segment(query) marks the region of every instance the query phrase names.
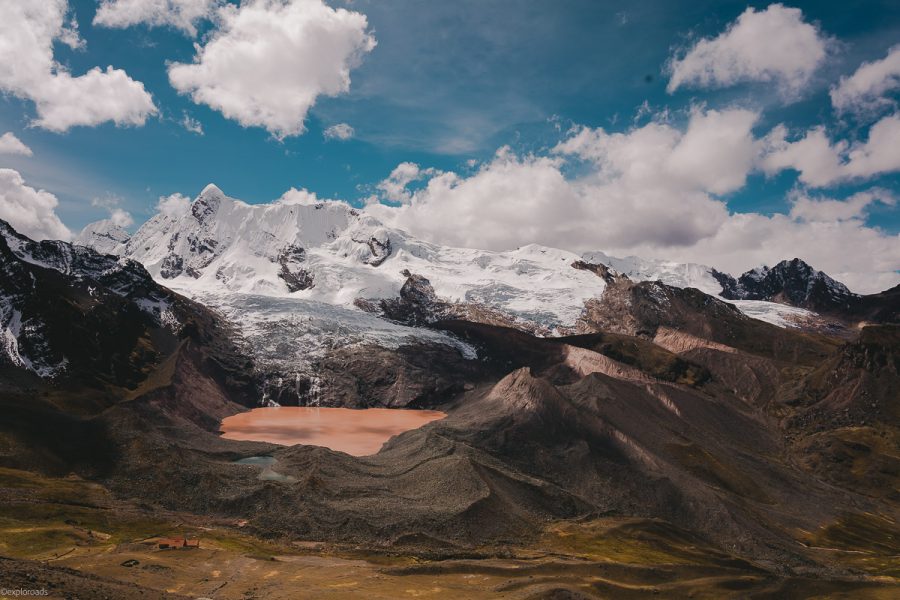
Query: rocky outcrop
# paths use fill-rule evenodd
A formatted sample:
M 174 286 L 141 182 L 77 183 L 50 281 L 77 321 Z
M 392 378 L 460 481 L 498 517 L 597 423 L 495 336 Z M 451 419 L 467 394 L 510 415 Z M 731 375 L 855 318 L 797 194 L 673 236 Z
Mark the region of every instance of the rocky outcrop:
M 423 276 L 410 273 L 407 269 L 402 272 L 406 279 L 397 298 L 380 300 L 380 310 L 386 318 L 407 324 L 419 326 L 428 324 L 443 319 L 450 318 L 452 311 L 450 303 L 438 299 L 430 281 Z
M 565 345 L 565 365 L 573 370 L 578 376 L 583 377 L 595 373 L 599 373 L 619 379 L 643 383 L 652 383 L 654 379 L 636 368 L 627 366 L 597 352 L 575 346 Z
M 312 273 L 303 267 L 306 259 L 306 253 L 305 249 L 294 244 L 288 244 L 278 255 L 276 260 L 280 264 L 281 269 L 278 275 L 286 284 L 290 292 L 300 291 L 312 288 L 314 285 L 314 281 Z
M 373 345 L 342 349 L 329 353 L 316 367 L 319 390 L 317 401 L 323 406 L 414 408 L 438 408 L 460 394 L 474 382 L 483 378 L 483 370 L 477 361 L 465 358 L 455 349 L 445 345 L 417 342 L 393 350 Z
M 833 352 L 838 342 L 825 336 L 786 329 L 748 317 L 731 304 L 692 288 L 677 288 L 658 282 L 619 282 L 608 286 L 602 298 L 586 302 L 585 311 L 577 325 L 580 332 L 607 331 L 637 336 L 652 340 L 663 330 L 662 340 L 666 340 L 666 330 L 674 330 L 692 337 L 767 358 L 806 365 L 814 365 Z M 688 342 L 686 338 L 680 341 L 670 340 L 676 345 Z
M 608 283 L 614 283 L 620 280 L 630 280 L 627 276 L 616 271 L 601 263 L 593 263 L 582 260 L 578 260 L 571 263 L 571 268 L 592 272 L 603 279 Z
M 216 185 L 210 184 L 203 189 L 198 197 L 192 204 L 190 210 L 194 219 L 201 225 L 211 218 L 219 209 L 225 195 Z
M 729 353 L 736 353 L 737 349 L 721 344 L 709 340 L 667 327 L 659 327 L 656 332 L 653 338 L 653 343 L 676 354 L 683 354 L 701 348 L 714 350 Z
M 500 311 L 476 302 L 451 302 L 438 297 L 430 281 L 423 276 L 411 273 L 404 269 L 401 273 L 407 278 L 400 290 L 398 297 L 383 299 L 357 299 L 354 304 L 359 308 L 368 312 L 378 313 L 388 319 L 412 326 L 430 326 L 441 321 L 458 320 L 518 328 L 524 331 L 546 333 L 540 330 L 534 323 L 518 321 L 512 317 Z
M 168 254 L 163 260 L 160 267 L 160 276 L 164 279 L 172 279 L 179 276 L 184 270 L 184 262 L 181 256 L 174 254 Z
M 393 251 L 391 240 L 386 234 L 380 237 L 373 236 L 364 240 L 360 240 L 354 239 L 353 241 L 359 244 L 363 244 L 369 248 L 370 256 L 365 259 L 364 262 L 374 267 L 378 267 L 390 257 Z

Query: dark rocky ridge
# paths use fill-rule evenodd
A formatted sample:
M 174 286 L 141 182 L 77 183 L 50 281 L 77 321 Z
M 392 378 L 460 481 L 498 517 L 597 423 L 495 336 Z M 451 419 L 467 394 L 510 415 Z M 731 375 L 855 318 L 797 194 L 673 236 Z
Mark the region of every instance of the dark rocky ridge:
M 900 323 L 900 285 L 877 294 L 861 295 L 853 293 L 844 285 L 821 271 L 816 270 L 799 258 L 780 262 L 773 268 L 764 267 L 746 272 L 738 278 L 713 270 L 712 274 L 722 286 L 722 298 L 739 300 L 763 300 L 783 303 L 804 308 L 851 323 L 866 321 L 877 323 Z
M 576 269 L 589 271 L 594 273 L 609 283 L 613 283 L 618 280 L 624 279 L 628 279 L 628 277 L 622 274 L 616 272 L 607 266 L 600 263 L 592 263 L 580 260 L 572 262 L 571 267 Z
M 789 260 L 784 260 L 771 268 L 765 266 L 748 271 L 738 277 L 711 268 L 709 273 L 721 287 L 720 296 L 727 300 L 754 300 L 780 303 L 807 309 L 823 317 L 818 326 L 809 327 L 837 332 L 861 322 L 888 323 L 900 322 L 900 286 L 876 294 L 862 295 L 851 292 L 844 284 L 835 280 L 825 273 L 815 269 L 801 259 L 796 258 Z M 630 280 L 628 276 L 618 272 L 603 263 L 591 263 L 581 260 L 571 263 L 572 268 L 593 272 L 610 284 L 619 284 Z
M 98 254 L 86 248 L 55 241 L 34 242 L 16 233 L 4 221 L 0 224 L 0 328 L 17 324 L 18 335 L 8 340 L 0 360 L 0 391 L 5 417 L 1 429 L 13 448 L 35 448 L 32 459 L 56 469 L 70 463 L 93 463 L 104 467 L 115 458 L 109 450 L 105 426 L 93 417 L 155 384 L 177 356 L 190 356 L 199 376 L 227 387 L 234 402 L 255 404 L 257 385 L 252 362 L 241 354 L 232 328 L 209 310 L 158 285 L 138 262 Z M 14 450 L 0 461 L 23 460 Z
M 736 280 L 729 275 L 713 270 L 713 274 L 723 287 L 722 296 L 727 299 L 763 300 L 781 302 L 816 311 L 832 312 L 847 310 L 858 300 L 859 296 L 853 293 L 843 284 L 836 281 L 823 272 L 814 269 L 799 258 L 782 261 L 772 268 L 764 267 L 746 272 Z
M 530 322 L 522 322 L 503 312 L 478 302 L 451 302 L 437 296 L 430 281 L 426 277 L 404 270 L 400 273 L 407 278 L 400 290 L 398 297 L 378 299 L 357 298 L 355 305 L 362 310 L 378 314 L 390 320 L 413 326 L 429 326 L 440 321 L 451 320 L 465 320 L 470 322 L 504 326 L 540 334 L 548 334 L 548 331 Z

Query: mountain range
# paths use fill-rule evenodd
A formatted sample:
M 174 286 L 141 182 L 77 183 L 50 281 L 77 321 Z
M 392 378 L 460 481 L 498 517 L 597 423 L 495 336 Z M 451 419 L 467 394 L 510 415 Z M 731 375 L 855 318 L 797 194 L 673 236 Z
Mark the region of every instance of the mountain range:
M 783 261 L 771 268 L 762 267 L 734 277 L 703 265 L 628 257 L 622 260 L 597 251 L 580 255 L 531 244 L 506 253 L 447 247 L 421 241 L 341 202 L 301 199 L 254 206 L 229 197 L 210 183 L 191 204 L 178 211 L 160 212 L 131 235 L 108 220 L 87 225 L 74 243 L 141 263 L 158 282 L 221 312 L 240 327 L 248 350 L 267 373 L 266 402 L 314 403 L 302 390 L 321 388 L 316 381 L 317 361 L 335 348 L 366 342 L 393 349 L 408 339 L 428 339 L 459 347 L 459 341 L 416 325 L 452 316 L 472 321 L 511 327 L 545 337 L 582 333 L 586 306 L 603 296 L 606 287 L 619 280 L 658 281 L 677 288 L 694 288 L 727 301 L 749 316 L 782 326 L 810 330 L 842 331 L 865 319 L 896 320 L 899 286 L 880 295 L 860 296 L 798 259 Z M 397 310 L 397 299 L 409 306 L 407 295 L 424 286 L 428 291 L 415 300 L 417 315 L 403 317 Z M 295 340 L 303 340 L 302 352 L 298 352 Z
M 32 241 L 0 223 L 0 373 L 0 468 L 85 479 L 108 490 L 110 506 L 133 501 L 156 515 L 166 511 L 240 524 L 242 535 L 332 544 L 343 552 L 376 552 L 424 562 L 432 575 L 466 572 L 465 559 L 544 561 L 556 574 L 517 582 L 533 598 L 618 597 L 639 590 L 683 597 L 700 590 L 715 597 L 785 596 L 798 589 L 888 592 L 898 574 L 900 497 L 900 336 L 898 288 L 862 297 L 796 258 L 734 277 L 706 267 L 527 246 L 506 253 L 450 248 L 424 242 L 340 203 L 301 201 L 249 206 L 209 186 L 180 213 L 160 213 L 130 236 L 107 220 L 87 227 L 74 243 Z M 262 404 L 426 408 L 444 411 L 448 417 L 394 437 L 376 455 L 358 458 L 324 448 L 230 441 L 218 436 L 221 418 Z M 263 454 L 276 460 L 285 480 L 262 480 L 234 461 Z M 20 561 L 17 568 L 51 568 Z

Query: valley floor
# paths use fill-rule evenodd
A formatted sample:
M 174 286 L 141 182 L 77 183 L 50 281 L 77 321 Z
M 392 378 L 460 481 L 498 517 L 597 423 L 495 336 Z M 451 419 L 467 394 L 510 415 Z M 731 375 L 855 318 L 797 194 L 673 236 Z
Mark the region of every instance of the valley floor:
M 629 518 L 552 522 L 538 540 L 524 548 L 482 548 L 469 558 L 440 559 L 376 553 L 366 549 L 293 540 L 264 540 L 247 531 L 245 524 L 162 510 L 139 503 L 116 500 L 100 485 L 77 478 L 50 478 L 19 470 L 0 468 L 0 589 L 46 589 L 50 598 L 145 598 L 212 598 L 226 600 L 366 597 L 372 600 L 404 598 L 551 598 L 555 599 L 673 597 L 708 598 L 895 598 L 900 591 L 897 578 L 885 576 L 843 580 L 776 576 L 748 562 L 728 556 L 663 521 Z M 862 570 L 868 560 L 873 572 L 898 574 L 900 561 L 888 548 L 882 557 L 869 552 L 859 558 Z M 160 536 L 185 536 L 201 539 L 200 549 L 159 550 L 152 540 Z

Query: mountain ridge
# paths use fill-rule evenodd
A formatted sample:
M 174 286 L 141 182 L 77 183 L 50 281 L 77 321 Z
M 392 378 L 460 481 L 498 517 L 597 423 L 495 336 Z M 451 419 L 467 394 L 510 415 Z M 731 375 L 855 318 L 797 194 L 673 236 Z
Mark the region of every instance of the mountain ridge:
M 429 279 L 437 296 L 447 301 L 490 304 L 508 314 L 549 330 L 573 324 L 587 299 L 602 294 L 602 283 L 571 275 L 568 268 L 578 265 L 602 265 L 612 273 L 638 281 L 657 280 L 678 287 L 692 287 L 733 302 L 750 315 L 782 325 L 807 316 L 802 310 L 833 313 L 850 308 L 860 296 L 799 259 L 783 261 L 771 269 L 763 266 L 735 277 L 705 265 L 632 257 L 616 258 L 601 252 L 586 252 L 580 256 L 560 250 L 532 245 L 501 253 L 446 247 L 417 240 L 405 232 L 390 228 L 345 203 L 302 197 L 253 206 L 230 197 L 210 183 L 181 214 L 158 213 L 126 240 L 121 229 L 104 220 L 87 226 L 76 239 L 101 251 L 134 258 L 146 266 L 153 276 L 186 291 L 226 291 L 314 299 L 350 307 L 360 298 L 396 298 L 405 282 L 404 269 Z M 549 287 L 553 295 L 535 297 Z M 531 267 L 535 277 L 521 277 Z
M 747 315 L 783 327 L 855 335 L 854 324 L 864 320 L 887 321 L 897 318 L 893 295 L 851 296 L 850 306 L 820 314 L 808 307 L 805 296 L 767 293 L 728 299 L 713 269 L 702 265 L 628 258 L 620 259 L 598 252 L 581 255 L 531 244 L 505 253 L 451 248 L 418 240 L 404 232 L 389 227 L 342 202 L 321 201 L 305 196 L 254 206 L 232 198 L 212 183 L 189 206 L 155 215 L 112 253 L 141 262 L 156 281 L 221 313 L 239 328 L 246 352 L 253 357 L 263 380 L 263 403 L 317 403 L 321 367 L 357 343 L 372 348 L 373 355 L 392 354 L 402 347 L 438 344 L 469 357 L 475 350 L 435 325 L 437 321 L 459 319 L 509 327 L 542 336 L 562 336 L 580 333 L 593 305 L 619 283 L 657 280 L 678 288 L 694 288 L 718 298 Z M 820 272 L 798 263 L 796 271 L 807 278 L 790 287 L 800 290 Z M 402 372 L 414 367 L 406 357 L 396 366 Z

